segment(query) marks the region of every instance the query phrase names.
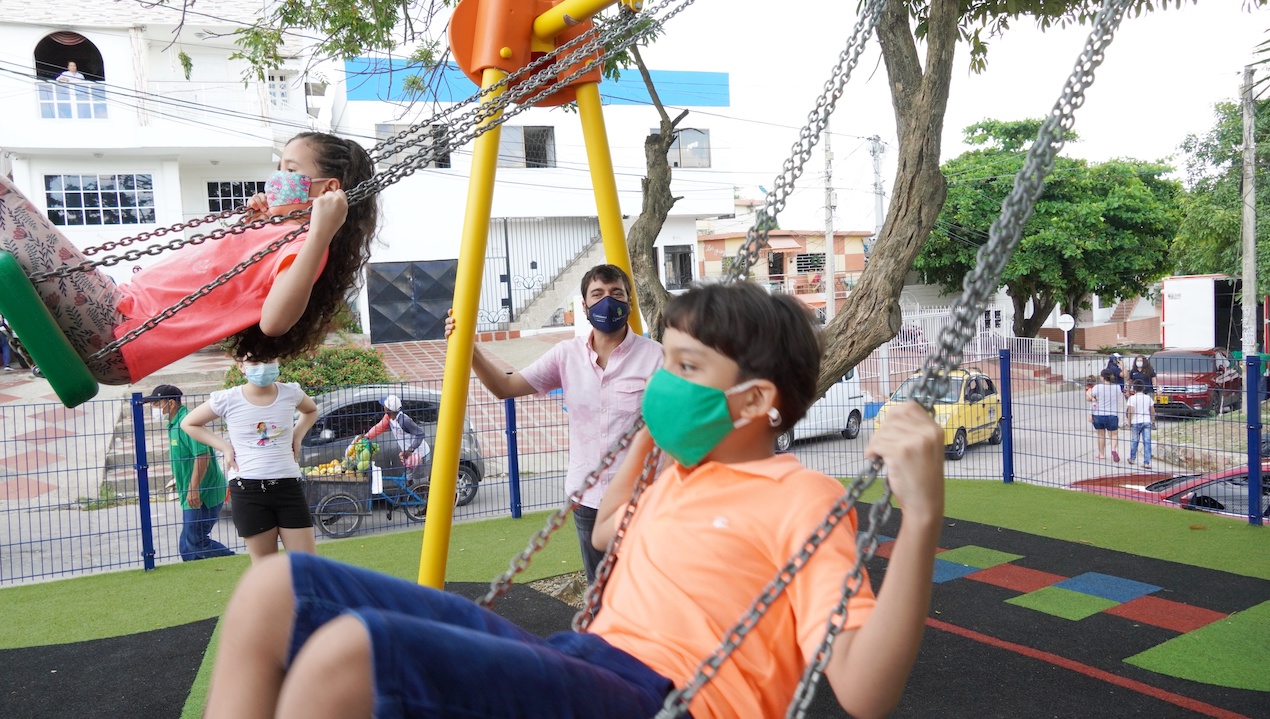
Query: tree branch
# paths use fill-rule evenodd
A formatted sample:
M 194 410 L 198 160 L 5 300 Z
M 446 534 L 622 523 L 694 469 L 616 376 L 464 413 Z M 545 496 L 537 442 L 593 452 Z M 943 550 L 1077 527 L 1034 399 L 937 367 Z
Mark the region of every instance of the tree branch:
M 660 99 L 649 72 L 636 45 L 632 44 L 629 49 L 640 73 L 654 106 L 661 118 L 663 125 L 670 122 L 668 115 Z M 676 121 L 672 124 L 672 128 L 688 112 L 685 110 Z

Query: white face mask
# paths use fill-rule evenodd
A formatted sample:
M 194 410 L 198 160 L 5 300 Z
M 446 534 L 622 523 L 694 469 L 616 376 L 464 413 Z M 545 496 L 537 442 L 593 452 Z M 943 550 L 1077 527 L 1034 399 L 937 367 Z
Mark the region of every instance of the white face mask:
M 1144 367 L 1144 362 L 1142 361 L 1137 361 L 1136 364 L 1137 367 L 1140 368 Z
M 167 422 L 168 420 L 167 414 L 160 408 L 156 407 L 152 409 L 152 416 L 155 421 L 162 422 Z

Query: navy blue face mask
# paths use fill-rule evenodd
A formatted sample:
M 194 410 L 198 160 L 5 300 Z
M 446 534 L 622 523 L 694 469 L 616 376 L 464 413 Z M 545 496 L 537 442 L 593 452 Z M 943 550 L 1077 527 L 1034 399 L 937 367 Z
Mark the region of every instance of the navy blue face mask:
M 618 331 L 626 325 L 629 319 L 630 307 L 629 303 L 623 302 L 610 296 L 603 298 L 587 309 L 587 318 L 594 328 L 605 333 L 613 333 Z

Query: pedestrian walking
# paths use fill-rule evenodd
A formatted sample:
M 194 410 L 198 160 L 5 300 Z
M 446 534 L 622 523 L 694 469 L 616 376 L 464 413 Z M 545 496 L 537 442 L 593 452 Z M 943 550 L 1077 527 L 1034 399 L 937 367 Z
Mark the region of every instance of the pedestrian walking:
M 1113 462 L 1119 462 L 1117 431 L 1119 427 L 1120 406 L 1123 401 L 1123 394 L 1116 382 L 1116 375 L 1108 368 L 1101 372 L 1101 382 L 1087 391 L 1087 396 L 1094 405 L 1092 417 L 1092 424 L 1096 433 L 1098 453 L 1095 458 L 1100 460 L 1105 458 L 1108 441 L 1110 442 L 1110 452 Z
M 190 410 L 183 404 L 183 393 L 177 386 L 165 384 L 157 386 L 142 402 L 151 404 L 154 418 L 167 430 L 169 439 L 169 461 L 175 482 L 175 490 L 182 509 L 182 526 L 178 545 L 179 553 L 183 561 L 235 555 L 232 550 L 210 537 L 219 517 L 226 495 L 226 481 L 219 464 L 210 447 L 192 438 L 179 426 Z
M 1128 400 L 1126 408 L 1126 417 L 1131 429 L 1131 441 L 1128 459 L 1130 465 L 1135 464 L 1138 446 L 1141 440 L 1143 447 L 1143 468 L 1150 468 L 1152 456 L 1152 431 L 1155 419 L 1155 408 L 1151 395 L 1145 393 L 1145 387 L 1140 383 L 1134 383 L 1131 387 L 1131 395 Z

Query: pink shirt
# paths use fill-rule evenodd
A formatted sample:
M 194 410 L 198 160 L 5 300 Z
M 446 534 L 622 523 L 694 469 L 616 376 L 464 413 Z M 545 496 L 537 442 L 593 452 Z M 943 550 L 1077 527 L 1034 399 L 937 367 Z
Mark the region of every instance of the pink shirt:
M 177 360 L 259 323 L 264 302 L 278 273 L 289 266 L 307 238 L 307 233 L 302 233 L 285 247 L 266 257 L 209 294 L 124 346 L 121 350 L 133 382 Z M 114 336 L 118 338 L 176 303 L 284 235 L 298 228 L 293 223 L 269 226 L 197 245 L 137 273 L 119 288 L 122 294 L 118 308 L 125 320 L 115 328 Z M 324 253 L 322 269 L 327 261 Z
M 642 398 L 648 379 L 662 365 L 662 349 L 660 344 L 628 329 L 626 337 L 610 354 L 606 368 L 599 367 L 590 335 L 560 343 L 519 373 L 540 394 L 563 388 L 569 428 L 569 465 L 565 489 L 570 494 L 582 487 L 588 474 L 597 467 L 611 446 L 641 414 Z M 582 505 L 598 509 L 604 492 L 620 462 L 620 458 L 600 476 L 598 483 L 583 495 Z

